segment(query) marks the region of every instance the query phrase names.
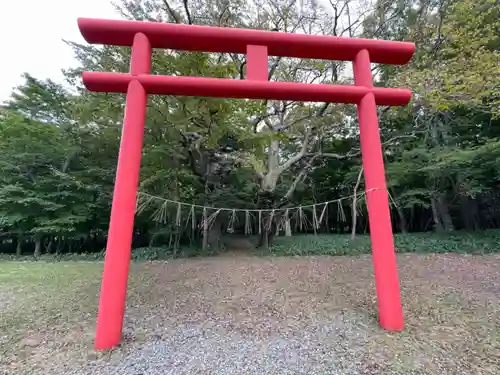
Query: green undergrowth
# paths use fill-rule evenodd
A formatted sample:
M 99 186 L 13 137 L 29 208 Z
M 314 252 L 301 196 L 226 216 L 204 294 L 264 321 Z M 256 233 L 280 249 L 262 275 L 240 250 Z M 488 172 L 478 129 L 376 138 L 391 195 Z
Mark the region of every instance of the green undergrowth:
M 142 247 L 133 249 L 131 257 L 133 261 L 141 261 L 164 260 L 179 258 L 186 258 L 215 255 L 214 253 L 204 252 L 197 248 L 193 247 L 186 247 L 179 249 L 175 252 L 171 249 L 167 247 Z M 92 262 L 99 261 L 103 261 L 105 253 L 103 249 L 102 251 L 90 253 L 82 253 L 52 254 L 45 254 L 36 259 L 32 256 L 26 255 L 20 257 L 10 254 L 0 254 L 0 260 L 27 261 L 31 261 L 36 260 L 48 262 L 71 261 L 87 261 Z
M 424 233 L 396 234 L 394 237 L 396 252 L 401 253 L 413 252 L 418 253 L 464 253 L 475 254 L 500 253 L 500 229 L 480 232 L 459 232 L 440 234 L 430 232 Z M 357 255 L 371 253 L 370 235 L 357 235 L 353 241 L 350 235 L 332 234 L 323 234 L 315 235 L 309 234 L 307 235 L 296 235 L 289 237 L 282 236 L 274 238 L 273 245 L 268 249 L 259 249 L 249 250 L 249 255 L 269 256 L 346 255 Z M 204 252 L 195 247 L 186 247 L 179 249 L 175 252 L 167 247 L 144 247 L 133 249 L 132 260 L 137 261 L 167 260 L 175 258 L 185 258 L 217 255 L 225 252 Z M 102 261 L 104 257 L 104 251 L 80 254 L 44 255 L 37 260 L 50 262 L 65 261 Z M 12 255 L 0 254 L 0 260 L 34 261 L 33 256 L 25 256 L 18 258 Z
M 418 253 L 463 253 L 480 254 L 500 252 L 500 231 L 495 230 L 471 233 L 463 232 L 440 234 L 428 232 L 428 233 L 395 234 L 394 239 L 396 252 L 401 253 L 413 252 Z M 300 235 L 291 237 L 278 237 L 271 248 L 265 252 L 261 252 L 262 255 L 288 256 L 309 255 L 357 255 L 371 252 L 370 235 L 357 235 L 353 241 L 349 235 Z

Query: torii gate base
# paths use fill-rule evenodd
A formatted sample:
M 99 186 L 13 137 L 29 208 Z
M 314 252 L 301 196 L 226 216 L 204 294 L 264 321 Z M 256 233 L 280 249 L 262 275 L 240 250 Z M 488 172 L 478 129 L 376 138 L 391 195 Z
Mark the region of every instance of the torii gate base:
M 95 342 L 96 349 L 108 349 L 120 344 L 124 314 L 137 190 L 148 94 L 174 95 L 348 103 L 357 105 L 360 130 L 360 138 L 365 181 L 380 324 L 385 330 L 398 331 L 403 329 L 403 319 L 396 262 L 378 123 L 376 105 L 407 106 L 412 92 L 402 89 L 374 88 L 372 80 L 371 63 L 406 64 L 412 57 L 416 46 L 412 43 L 283 33 L 240 29 L 142 22 L 92 19 L 81 18 L 77 21 L 81 32 L 88 43 L 133 47 L 129 74 L 97 72 L 83 72 L 83 82 L 90 91 L 126 93 L 126 103 L 102 283 Z M 247 76 L 245 80 L 150 75 L 152 48 L 169 48 L 178 50 L 247 54 Z M 353 61 L 355 86 L 344 86 L 268 81 L 268 59 L 269 55 L 317 59 Z

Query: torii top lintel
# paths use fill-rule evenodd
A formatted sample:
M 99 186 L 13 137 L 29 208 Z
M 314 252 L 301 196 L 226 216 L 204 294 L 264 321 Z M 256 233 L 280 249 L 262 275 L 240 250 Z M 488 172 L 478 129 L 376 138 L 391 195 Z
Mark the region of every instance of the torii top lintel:
M 121 46 L 132 46 L 135 34 L 142 33 L 147 36 L 153 48 L 164 48 L 189 51 L 196 51 L 245 54 L 248 45 L 259 45 L 267 47 L 269 55 L 302 58 L 353 61 L 357 53 L 362 50 L 368 50 L 372 63 L 403 65 L 409 62 L 415 50 L 415 43 L 404 42 L 312 35 L 234 28 L 133 21 L 79 18 L 78 23 L 79 28 L 85 40 L 92 44 L 103 44 Z

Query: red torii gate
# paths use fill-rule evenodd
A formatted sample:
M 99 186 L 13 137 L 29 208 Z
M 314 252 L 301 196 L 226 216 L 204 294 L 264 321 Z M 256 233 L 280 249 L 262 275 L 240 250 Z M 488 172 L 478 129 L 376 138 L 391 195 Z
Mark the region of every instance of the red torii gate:
M 146 22 L 80 18 L 77 23 L 83 36 L 88 43 L 132 47 L 130 73 L 83 72 L 83 82 L 90 91 L 126 93 L 126 103 L 109 229 L 95 339 L 95 349 L 107 349 L 118 345 L 121 339 L 136 203 L 137 190 L 148 94 L 195 96 L 347 103 L 357 105 L 369 220 L 380 324 L 385 330 L 399 331 L 404 328 L 397 269 L 379 130 L 376 105 L 406 106 L 411 98 L 411 90 L 373 87 L 371 63 L 407 64 L 416 49 L 414 43 L 272 32 L 256 30 Z M 176 50 L 247 54 L 247 80 L 150 75 L 152 48 L 167 48 Z M 269 55 L 302 58 L 353 61 L 355 86 L 353 86 L 268 81 L 268 59 Z

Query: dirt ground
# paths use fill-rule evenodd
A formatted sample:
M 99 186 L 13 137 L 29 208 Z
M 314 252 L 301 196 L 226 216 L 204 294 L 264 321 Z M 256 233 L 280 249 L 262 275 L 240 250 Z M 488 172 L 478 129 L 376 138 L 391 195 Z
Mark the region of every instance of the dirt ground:
M 133 346 L 168 337 L 177 326 L 191 324 L 257 338 L 304 329 L 315 322 L 341 317 L 357 328 L 352 332 L 338 333 L 348 345 L 358 346 L 357 352 L 366 374 L 402 373 L 443 374 L 500 374 L 500 256 L 434 255 L 405 254 L 398 256 L 406 330 L 402 333 L 388 333 L 378 328 L 373 276 L 370 257 L 310 257 L 284 258 L 235 256 L 132 264 L 124 331 L 124 342 L 120 348 L 105 353 L 92 351 L 92 345 L 102 263 L 78 262 L 44 263 L 0 262 L 0 374 L 51 374 L 65 366 L 121 360 Z M 359 335 L 363 335 L 363 346 L 359 346 Z

